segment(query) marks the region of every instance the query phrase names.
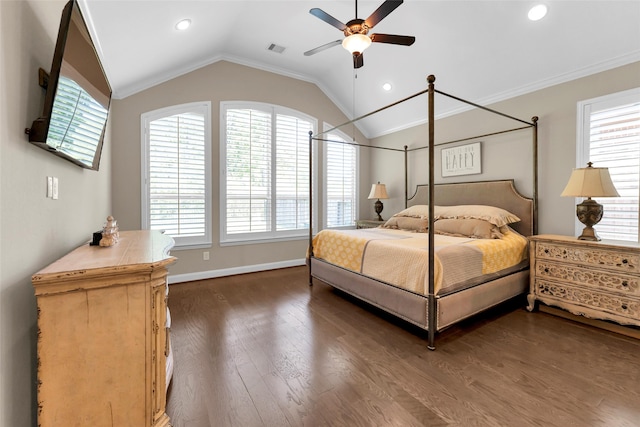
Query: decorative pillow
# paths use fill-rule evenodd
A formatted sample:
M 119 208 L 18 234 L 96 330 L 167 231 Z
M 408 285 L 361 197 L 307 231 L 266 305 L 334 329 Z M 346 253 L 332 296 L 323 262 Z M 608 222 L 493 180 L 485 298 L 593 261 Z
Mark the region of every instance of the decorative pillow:
M 428 232 L 429 223 L 428 219 L 424 219 L 415 217 L 403 216 L 394 216 L 388 220 L 382 226 L 382 228 L 396 229 L 405 230 L 424 233 Z
M 478 219 L 441 219 L 434 222 L 434 232 L 437 234 L 484 239 L 499 239 L 503 237 L 503 235 L 500 231 L 499 227 L 487 221 Z
M 503 209 L 497 207 L 482 205 L 459 205 L 455 206 L 438 206 L 438 213 L 435 218 L 444 219 L 479 219 L 487 221 L 499 227 L 520 221 L 520 218 L 513 214 Z
M 425 219 L 429 218 L 429 205 L 415 205 L 397 213 L 392 216 L 395 217 L 411 217 Z M 437 220 L 438 214 L 440 207 L 438 206 L 434 206 L 434 216 Z
M 424 218 L 422 219 L 428 218 L 429 210 L 429 205 L 414 205 L 399 212 L 393 215 L 393 217 L 405 217 Z

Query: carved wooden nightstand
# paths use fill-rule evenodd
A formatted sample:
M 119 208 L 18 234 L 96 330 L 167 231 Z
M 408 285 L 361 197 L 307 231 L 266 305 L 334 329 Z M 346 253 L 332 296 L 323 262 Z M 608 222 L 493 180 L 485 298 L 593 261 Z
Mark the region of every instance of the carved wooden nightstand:
M 372 220 L 365 220 L 361 219 L 363 220 L 356 220 L 356 225 L 357 229 L 374 228 L 384 224 L 385 222 L 386 221 Z
M 598 242 L 578 240 L 574 237 L 551 235 L 539 235 L 530 237 L 530 292 L 528 296 L 528 310 L 533 310 L 537 301 L 566 310 L 571 313 L 589 318 L 613 321 L 625 325 L 640 326 L 640 245 L 636 243 L 617 241 L 602 241 Z

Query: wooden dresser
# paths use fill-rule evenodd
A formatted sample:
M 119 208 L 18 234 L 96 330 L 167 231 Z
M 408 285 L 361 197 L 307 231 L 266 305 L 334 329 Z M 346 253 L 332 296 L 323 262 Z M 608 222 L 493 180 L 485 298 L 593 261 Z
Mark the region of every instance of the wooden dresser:
M 534 310 L 536 300 L 552 306 L 559 307 L 572 313 L 594 319 L 609 320 L 625 325 L 640 326 L 640 245 L 631 242 L 609 241 L 594 242 L 578 240 L 574 237 L 551 235 L 530 236 L 530 260 L 531 264 L 530 291 L 528 298 L 528 310 Z
M 167 266 L 176 260 L 168 254 L 174 243 L 172 238 L 154 231 L 120 232 L 119 242 L 112 247 L 82 246 L 35 274 L 32 279 L 37 301 L 38 319 L 38 425 L 42 427 L 57 426 L 107 426 L 158 427 L 171 425 L 165 412 L 166 402 L 166 359 L 169 348 L 167 321 Z

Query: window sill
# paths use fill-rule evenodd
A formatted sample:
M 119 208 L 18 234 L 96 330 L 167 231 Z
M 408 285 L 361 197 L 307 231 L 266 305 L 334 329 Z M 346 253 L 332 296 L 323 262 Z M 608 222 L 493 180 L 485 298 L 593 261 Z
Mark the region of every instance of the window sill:
M 268 243 L 274 243 L 288 241 L 293 241 L 308 240 L 308 235 L 303 236 L 297 236 L 275 237 L 262 238 L 244 239 L 228 240 L 224 241 L 220 241 L 220 247 L 231 246 L 248 245 Z

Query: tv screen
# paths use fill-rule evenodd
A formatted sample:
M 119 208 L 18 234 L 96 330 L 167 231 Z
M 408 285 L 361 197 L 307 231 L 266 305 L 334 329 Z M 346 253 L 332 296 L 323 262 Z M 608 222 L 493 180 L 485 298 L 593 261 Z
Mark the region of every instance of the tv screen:
M 84 168 L 98 170 L 111 98 L 112 91 L 76 0 L 72 0 L 64 7 L 51 69 L 48 79 L 42 116 L 34 121 L 31 128 L 27 130 L 30 142 Z

